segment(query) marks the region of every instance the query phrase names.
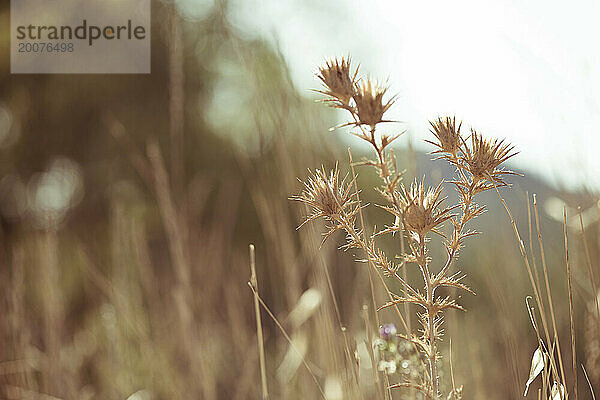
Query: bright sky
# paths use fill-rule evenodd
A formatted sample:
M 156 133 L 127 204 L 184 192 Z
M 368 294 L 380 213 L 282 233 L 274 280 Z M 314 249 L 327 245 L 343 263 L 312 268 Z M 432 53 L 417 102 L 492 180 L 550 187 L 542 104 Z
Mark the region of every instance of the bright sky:
M 238 0 L 231 8 L 236 11 L 232 18 L 248 33 L 276 39 L 291 68 L 298 87 L 306 93 L 319 85 L 311 74 L 326 56 L 350 54 L 360 63 L 362 72 L 386 80 L 392 93 L 399 93 L 399 98 L 389 117 L 406 122 L 387 129 L 408 129 L 417 144 L 429 149 L 422 141 L 428 131 L 427 121 L 441 114 L 455 115 L 486 135 L 506 138 L 515 144 L 520 153 L 514 160 L 514 166 L 542 175 L 554 183 L 572 187 L 583 185 L 600 190 L 600 25 L 600 2 L 589 0 L 567 2 L 540 0 L 518 1 L 481 0 L 461 1 L 369 1 L 365 0 L 329 1 L 290 1 Z

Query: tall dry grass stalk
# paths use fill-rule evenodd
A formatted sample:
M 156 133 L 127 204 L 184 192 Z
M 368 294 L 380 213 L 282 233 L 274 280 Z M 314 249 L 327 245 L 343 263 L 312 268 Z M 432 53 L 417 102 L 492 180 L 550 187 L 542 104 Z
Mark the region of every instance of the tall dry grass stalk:
M 60 270 L 59 265 L 57 236 L 54 229 L 49 229 L 39 237 L 38 255 L 40 264 L 41 284 L 42 302 L 44 309 L 44 341 L 47 347 L 44 371 L 43 390 L 56 393 L 60 396 L 70 395 L 67 381 L 66 372 L 60 360 L 60 355 L 62 347 L 61 341 L 63 336 L 65 320 L 65 310 L 64 299 L 61 293 L 60 284 Z
M 255 253 L 255 248 L 253 244 L 249 244 L 250 265 L 251 273 L 250 284 L 252 285 L 254 297 L 254 308 L 256 320 L 257 340 L 259 352 L 262 396 L 263 400 L 268 400 L 269 398 L 266 373 L 266 367 L 262 326 L 260 311 L 260 307 L 258 295 L 258 281 L 256 272 Z
M 184 83 L 185 79 L 184 68 L 184 43 L 181 22 L 181 17 L 175 9 L 177 5 L 173 4 L 169 5 L 173 8 L 169 14 L 169 115 L 169 123 L 171 155 L 171 172 L 173 191 L 178 198 L 183 194 L 184 181 L 185 177 L 184 152 L 184 120 L 185 100 Z
M 565 369 L 565 358 L 561 347 L 557 325 L 557 316 L 554 305 L 553 290 L 550 285 L 549 273 L 544 248 L 537 199 L 537 195 L 533 195 L 533 221 L 528 195 L 527 199 L 528 207 L 529 244 L 530 254 L 529 257 L 514 218 L 505 200 L 497 190 L 497 194 L 509 218 L 527 271 L 534 296 L 527 299 L 527 305 L 529 316 L 537 338 L 538 346 L 532 356 L 530 371 L 526 384 L 524 396 L 528 394 L 529 388 L 536 378 L 541 375 L 541 388 L 537 391 L 538 398 L 549 398 L 553 400 L 567 400 L 571 395 L 575 399 L 579 398 L 575 319 L 573 292 L 573 274 L 571 263 L 568 234 L 568 226 L 567 207 L 563 207 L 563 229 L 564 255 L 568 300 L 570 342 L 571 370 L 572 385 L 568 384 Z M 594 295 L 597 291 L 587 244 L 581 212 L 579 209 L 580 225 L 583 245 L 587 263 L 588 274 Z M 537 237 L 538 249 L 541 256 L 541 267 L 544 279 L 540 281 L 537 261 L 534 250 L 532 233 L 534 222 Z M 581 364 L 582 369 L 592 397 L 595 398 L 594 390 L 587 374 L 585 367 Z M 590 326 L 600 323 L 600 314 L 595 313 L 597 318 L 592 317 Z M 594 296 L 594 305 L 589 308 L 596 311 L 597 302 Z M 530 299 L 535 299 L 535 305 L 530 304 Z M 543 292 L 547 293 L 544 301 Z
M 513 172 L 501 169 L 501 164 L 514 155 L 513 147 L 503 141 L 486 139 L 473 129 L 467 138 L 461 132 L 461 123 L 450 117 L 440 118 L 431 122 L 432 140 L 427 141 L 435 147 L 434 154 L 454 167 L 456 172 L 453 180 L 430 187 L 426 185 L 426 176 L 405 187 L 391 145 L 400 135 L 380 134 L 377 130 L 381 123 L 392 122 L 384 117 L 394 102 L 394 98 L 386 98 L 386 88 L 372 80 L 358 78 L 358 69 L 353 69 L 348 58 L 329 60 L 316 74 L 325 87 L 320 92 L 326 96 L 324 103 L 349 113 L 350 121 L 342 125 L 351 127 L 350 133 L 369 144 L 376 157 L 353 164 L 373 167 L 379 176 L 382 185 L 376 188 L 386 203 L 377 206 L 391 214 L 391 221 L 382 230 L 369 234 L 365 231 L 362 210 L 368 206 L 361 203 L 355 175 L 342 177 L 337 166 L 332 170 L 318 169 L 310 174 L 301 193 L 291 198 L 308 206 L 310 213 L 302 224 L 322 218 L 328 223 L 323 242 L 338 231 L 344 232 L 347 239 L 341 250 L 357 249 L 363 253 L 359 261 L 367 263 L 379 279 L 389 298 L 388 302 L 378 307 L 377 311 L 392 307 L 396 310 L 406 333 L 398 333 L 394 324 L 380 325 L 380 337 L 375 345 L 381 351 L 377 368 L 384 373 L 384 382 L 400 376 L 400 380 L 387 385 L 386 391 L 392 388 L 407 388 L 421 392 L 428 399 L 438 399 L 441 395 L 438 368 L 440 358 L 439 345 L 443 332 L 444 312 L 450 309 L 464 310 L 455 298 L 438 294 L 439 288 L 447 287 L 472 292 L 462 281 L 465 275 L 453 269 L 453 264 L 468 238 L 478 233 L 467 228 L 468 223 L 484 212 L 485 207 L 474 203 L 478 194 L 506 185 L 502 177 Z M 416 376 L 405 376 L 397 364 L 397 348 L 399 341 L 413 346 L 428 365 Z M 384 234 L 399 235 L 401 252 L 391 260 L 376 243 L 377 238 Z M 437 263 L 428 255 L 432 234 L 439 238 L 446 250 L 447 256 L 445 262 Z M 407 314 L 403 316 L 399 308 L 400 304 L 416 306 L 419 331 L 412 331 L 406 323 Z M 444 184 L 453 185 L 458 194 L 458 203 L 447 206 L 443 205 L 446 199 L 442 194 Z M 422 288 L 409 281 L 404 271 L 414 265 L 420 271 Z M 403 290 L 400 294 L 390 291 L 387 279 L 395 280 Z M 462 398 L 462 387 L 454 387 L 448 395 L 449 399 Z M 449 234 L 443 227 L 448 222 L 451 227 Z

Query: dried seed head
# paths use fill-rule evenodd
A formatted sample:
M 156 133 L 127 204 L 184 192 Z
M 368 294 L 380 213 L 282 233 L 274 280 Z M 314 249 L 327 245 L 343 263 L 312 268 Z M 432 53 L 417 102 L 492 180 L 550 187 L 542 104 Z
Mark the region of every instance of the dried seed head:
M 357 90 L 353 97 L 355 101 L 360 124 L 374 126 L 378 123 L 383 121 L 383 115 L 390 107 L 394 101 L 393 97 L 384 104 L 383 101 L 383 97 L 387 89 L 387 88 L 381 86 L 369 79 L 365 79 L 361 84 L 357 86 Z
M 307 222 L 323 217 L 329 221 L 333 221 L 344 213 L 352 214 L 351 207 L 355 204 L 354 195 L 350 182 L 346 182 L 346 178 L 340 180 L 339 175 L 339 171 L 337 166 L 328 175 L 323 168 L 310 173 L 308 180 L 304 183 L 304 189 L 300 195 L 291 197 L 291 199 L 304 203 L 311 208 L 311 213 L 306 219 L 302 225 Z
M 504 143 L 504 140 L 490 139 L 485 139 L 472 129 L 471 140 L 471 149 L 467 148 L 464 157 L 469 171 L 476 180 L 490 179 L 490 176 L 492 180 L 502 182 L 500 178 L 501 175 L 508 172 L 497 168 L 504 162 L 516 154 L 513 150 L 515 148 L 508 143 Z
M 441 210 L 440 207 L 445 198 L 440 198 L 442 188 L 441 184 L 434 188 L 429 188 L 425 189 L 424 181 L 418 182 L 415 180 L 408 191 L 403 184 L 402 189 L 401 203 L 403 220 L 406 228 L 422 237 L 431 231 L 442 234 L 435 228 L 453 216 L 451 212 L 456 206 Z
M 349 103 L 355 92 L 355 84 L 357 69 L 354 74 L 351 73 L 350 60 L 343 57 L 339 59 L 332 59 L 326 62 L 326 64 L 318 68 L 317 76 L 325 86 L 327 90 L 319 92 L 331 97 L 331 100 L 340 102 L 336 106 L 344 106 L 349 107 Z
M 457 153 L 459 152 L 462 140 L 460 136 L 460 130 L 462 123 L 460 121 L 457 128 L 455 118 L 446 117 L 444 118 L 441 117 L 434 121 L 430 121 L 431 131 L 438 141 L 434 142 L 427 140 L 427 142 L 432 144 L 438 148 L 434 153 L 448 153 L 456 157 Z

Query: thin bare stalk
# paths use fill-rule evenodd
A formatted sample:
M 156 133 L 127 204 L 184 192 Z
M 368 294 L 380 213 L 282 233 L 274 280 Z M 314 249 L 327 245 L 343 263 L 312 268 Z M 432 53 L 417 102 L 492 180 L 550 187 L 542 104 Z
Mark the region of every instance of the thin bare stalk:
M 571 269 L 569 257 L 567 226 L 567 220 L 566 205 L 563 210 L 564 222 L 564 232 L 565 254 L 565 259 L 566 265 L 569 296 L 569 304 L 570 326 L 571 339 L 572 361 L 574 388 L 575 399 L 578 400 L 577 368 L 575 337 L 574 312 L 573 309 L 573 296 L 571 276 Z
M 321 396 L 324 400 L 328 400 L 315 374 L 303 355 L 298 349 L 293 342 L 291 338 L 279 321 L 264 302 L 258 293 L 249 281 L 248 287 L 249 286 L 254 295 L 258 300 L 260 304 L 274 322 L 275 324 L 282 333 L 290 345 L 290 346 L 297 354 L 300 358 L 302 363 L 309 373 L 315 384 Z
M 551 319 L 554 337 L 559 360 L 560 374 L 560 380 L 566 388 L 564 369 L 562 359 L 562 354 L 560 346 L 556 324 L 556 320 L 550 286 L 548 273 L 543 244 L 542 236 L 540 228 L 540 221 L 536 194 L 533 195 L 535 217 L 536 223 L 536 228 L 542 261 L 543 271 L 547 297 L 550 309 Z M 552 352 L 550 356 L 554 356 Z
M 534 274 L 535 280 L 535 286 L 534 291 L 538 292 L 539 296 L 539 291 L 541 287 L 537 263 L 533 246 L 533 225 L 531 207 L 529 193 L 528 191 L 526 194 L 526 200 L 528 216 L 529 248 L 532 262 L 531 263 Z M 545 315 L 546 311 L 545 310 L 544 302 L 542 300 L 538 305 L 540 309 L 541 314 Z
M 379 326 L 380 324 L 379 318 L 377 310 L 372 272 L 369 267 L 368 272 L 370 291 L 372 304 L 376 325 Z M 348 148 L 348 152 L 351 171 L 353 180 L 355 196 L 360 205 L 359 191 L 357 184 L 357 177 L 355 172 L 354 163 L 351 150 L 352 149 Z M 359 213 L 360 226 L 363 233 L 363 240 L 366 241 L 367 240 L 366 235 L 364 219 L 363 213 L 361 209 Z
M 251 275 L 250 282 L 253 288 L 254 305 L 256 321 L 257 337 L 261 378 L 262 396 L 263 400 L 268 400 L 269 398 L 266 373 L 266 366 L 264 348 L 262 324 L 260 313 L 260 309 L 258 295 L 258 284 L 255 263 L 255 248 L 253 244 L 249 244 L 250 265 Z
M 379 399 L 381 399 L 385 397 L 384 393 L 380 384 L 380 380 L 374 353 L 373 349 L 373 345 L 371 327 L 371 322 L 369 316 L 369 307 L 365 304 L 362 311 L 363 317 L 365 324 L 365 330 L 366 334 L 365 343 L 369 356 L 371 364 L 372 373 Z M 376 313 L 376 311 L 373 312 Z
M 181 25 L 181 18 L 177 10 L 175 3 L 172 3 L 169 15 L 169 98 L 169 121 L 171 145 L 171 173 L 173 190 L 178 197 L 182 195 L 184 183 L 184 101 L 185 97 L 184 90 L 184 65 L 183 60 L 184 56 L 182 28 Z
M 510 210 L 505 200 L 500 194 L 496 185 L 494 185 L 495 190 L 510 220 L 514 235 L 518 243 L 521 254 L 526 266 L 529 277 L 538 306 L 542 309 L 542 302 L 539 296 L 537 287 L 534 280 L 528 258 L 527 259 L 525 248 L 514 219 Z M 548 290 L 548 294 L 554 330 L 554 338 L 551 342 L 547 326 L 545 314 L 540 314 L 549 345 L 554 348 L 553 342 L 556 342 L 559 354 L 559 362 L 561 370 L 563 368 L 561 355 L 559 346 L 558 345 L 558 339 L 550 291 Z M 549 287 L 547 271 L 540 230 L 539 229 L 539 221 L 537 207 L 536 197 L 534 193 L 534 207 L 536 219 L 536 224 L 539 243 L 542 256 L 542 263 L 544 267 L 544 274 L 546 281 L 547 289 Z M 551 370 L 557 374 L 552 355 L 553 355 L 553 351 L 550 354 L 550 362 L 553 367 Z M 564 385 L 564 373 L 563 371 L 561 380 Z
M 590 390 L 591 395 L 593 400 L 596 400 L 596 398 L 592 385 L 590 381 L 586 370 L 583 364 L 582 365 L 582 369 Z

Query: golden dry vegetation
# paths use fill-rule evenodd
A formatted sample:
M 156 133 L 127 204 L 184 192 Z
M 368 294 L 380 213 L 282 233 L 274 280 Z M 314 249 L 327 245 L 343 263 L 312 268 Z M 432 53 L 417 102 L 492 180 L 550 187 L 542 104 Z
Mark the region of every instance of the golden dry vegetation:
M 555 190 L 526 172 L 508 173 L 517 149 L 469 128 L 468 115 L 433 119 L 428 141 L 432 154 L 421 154 L 377 130 L 381 123 L 403 132 L 402 124 L 386 121 L 393 96 L 345 58 L 332 59 L 318 69 L 314 88 L 322 93 L 302 93 L 295 87 L 282 55 L 270 42 L 243 35 L 228 18 L 228 2 L 219 2 L 199 20 L 183 20 L 168 3 L 154 2 L 151 76 L 10 76 L 8 58 L 0 58 L 0 311 L 0 399 L 260 399 L 355 399 L 521 399 L 529 378 L 527 398 L 591 399 L 600 386 L 600 312 L 598 304 L 600 241 L 598 197 L 596 193 Z M 8 43 L 8 5 L 0 5 L 0 43 Z M 351 133 L 366 145 L 347 150 Z M 328 132 L 342 118 L 349 124 Z M 314 102 L 324 99 L 334 110 Z

